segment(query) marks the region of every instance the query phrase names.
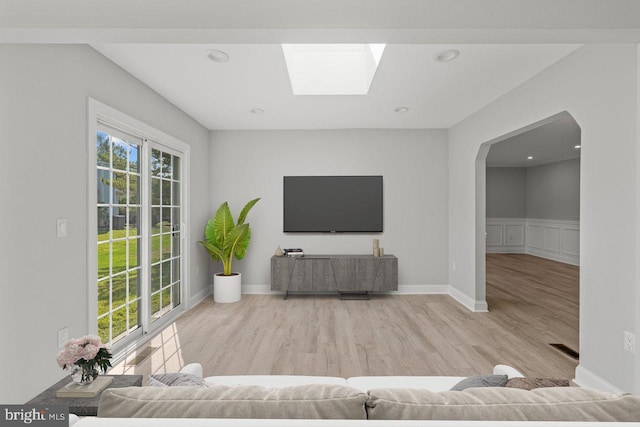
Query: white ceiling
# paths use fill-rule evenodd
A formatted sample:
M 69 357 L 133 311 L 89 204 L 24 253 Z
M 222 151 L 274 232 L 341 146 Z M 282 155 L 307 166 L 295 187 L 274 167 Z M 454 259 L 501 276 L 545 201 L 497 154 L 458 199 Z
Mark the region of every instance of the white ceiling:
M 242 0 L 176 0 L 55 0 L 1 0 L 0 5 L 0 43 L 68 43 L 91 44 L 210 129 L 329 128 L 447 128 L 517 86 L 583 43 L 640 43 L 640 0 L 625 0 Z M 388 43 L 369 96 L 294 97 L 291 92 L 279 43 Z M 444 47 L 458 47 L 463 54 L 454 62 L 442 65 L 432 62 L 432 54 Z M 232 59 L 224 65 L 208 62 L 203 51 L 212 48 L 227 50 Z M 410 107 L 409 113 L 397 114 L 392 110 L 400 105 Z M 262 116 L 248 114 L 253 107 L 266 110 Z
M 581 149 L 576 149 L 575 145 L 581 145 L 581 132 L 580 128 L 573 118 L 568 113 L 562 113 L 554 120 L 538 127 L 533 128 L 492 145 L 486 159 L 486 165 L 490 167 L 526 167 L 566 160 L 580 157 Z M 528 161 L 528 155 L 534 158 Z
M 281 44 L 93 44 L 94 48 L 136 77 L 209 129 L 216 130 L 243 129 L 329 129 L 352 128 L 448 128 L 516 87 L 579 47 L 575 44 L 493 44 L 489 45 L 469 44 L 462 45 L 400 44 L 387 45 L 368 95 L 337 96 L 293 96 Z M 436 62 L 433 58 L 436 53 L 449 48 L 459 49 L 461 53 L 457 60 L 447 63 Z M 216 63 L 207 58 L 206 52 L 212 48 L 229 53 L 230 59 L 227 63 Z M 249 113 L 254 108 L 265 110 L 264 114 L 258 115 Z M 396 107 L 409 107 L 406 113 L 393 112 Z
M 300 0 L 111 0 L 1 0 L 0 5 L 0 42 L 21 43 L 333 43 L 470 43 L 630 43 L 640 41 L 640 1 L 636 0 Z

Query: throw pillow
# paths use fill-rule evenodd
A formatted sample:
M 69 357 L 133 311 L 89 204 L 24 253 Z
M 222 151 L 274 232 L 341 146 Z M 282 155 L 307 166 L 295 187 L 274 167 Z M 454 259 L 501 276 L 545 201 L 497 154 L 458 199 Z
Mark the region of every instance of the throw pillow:
M 168 373 L 164 374 L 155 374 L 150 376 L 148 386 L 162 387 L 191 386 L 208 387 L 207 386 L 203 378 L 195 375 L 183 373 Z
M 503 387 L 507 384 L 508 379 L 507 375 L 477 375 L 466 378 L 455 385 L 449 390 L 454 391 L 460 391 L 464 390 L 468 388 L 487 387 Z
M 530 378 L 529 378 L 512 378 L 507 381 L 506 387 L 523 389 L 526 390 L 532 390 L 537 388 L 558 387 L 569 387 L 570 385 L 569 380 L 563 379 Z

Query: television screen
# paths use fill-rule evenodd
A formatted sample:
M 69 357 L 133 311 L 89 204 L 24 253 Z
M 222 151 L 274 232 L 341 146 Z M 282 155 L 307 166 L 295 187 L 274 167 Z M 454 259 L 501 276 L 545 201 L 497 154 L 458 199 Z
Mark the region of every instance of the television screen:
M 284 176 L 284 232 L 383 232 L 383 176 Z

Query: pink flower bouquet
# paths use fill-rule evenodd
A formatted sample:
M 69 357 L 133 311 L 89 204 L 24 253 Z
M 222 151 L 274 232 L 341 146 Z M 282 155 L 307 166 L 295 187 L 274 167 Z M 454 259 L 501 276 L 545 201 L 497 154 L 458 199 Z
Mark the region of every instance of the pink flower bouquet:
M 76 371 L 81 374 L 79 383 L 91 383 L 98 375 L 98 367 L 104 374 L 110 366 L 111 367 L 110 359 L 112 356 L 110 352 L 97 336 L 88 335 L 78 339 L 72 339 L 66 342 L 63 348 L 59 353 L 57 357 L 57 362 L 61 368 L 73 371 L 77 367 Z

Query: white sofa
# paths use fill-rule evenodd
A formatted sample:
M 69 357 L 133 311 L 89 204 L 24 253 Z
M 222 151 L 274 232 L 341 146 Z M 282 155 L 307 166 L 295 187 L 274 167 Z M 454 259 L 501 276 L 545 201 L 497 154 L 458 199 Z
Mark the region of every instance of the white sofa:
M 429 426 L 434 427 L 489 426 L 543 426 L 547 427 L 576 426 L 572 422 L 500 421 L 381 420 L 367 419 L 271 419 L 209 418 L 113 418 L 91 417 L 80 419 L 72 415 L 69 423 L 75 427 L 182 427 L 295 427 L 299 426 L 322 427 L 334 426 L 339 427 L 376 427 L 380 426 L 397 427 Z M 281 389 L 294 386 L 306 386 L 310 384 L 332 384 L 336 386 L 344 386 L 365 392 L 376 389 L 403 389 L 426 390 L 437 393 L 448 390 L 466 377 L 440 376 L 376 376 L 344 378 L 334 377 L 262 375 L 251 375 L 249 376 L 214 376 L 205 378 L 206 385 L 241 386 L 252 386 L 256 385 L 271 389 Z M 494 369 L 494 374 L 505 375 L 511 378 L 524 376 L 515 369 L 505 365 L 497 365 Z M 203 377 L 202 366 L 198 364 L 188 364 L 180 372 Z M 605 426 L 622 424 L 611 422 L 599 422 L 597 423 L 580 423 L 580 425 L 592 425 Z M 625 426 L 635 424 L 640 426 L 640 423 L 624 423 Z
M 225 385 L 229 386 L 244 385 L 257 385 L 269 388 L 281 388 L 300 385 L 315 384 L 333 384 L 351 387 L 366 392 L 371 389 L 392 387 L 399 388 L 408 388 L 423 389 L 437 392 L 449 390 L 456 384 L 467 377 L 449 376 L 365 376 L 345 378 L 337 377 L 289 375 L 242 375 L 238 376 L 212 376 L 204 378 L 207 385 Z M 496 365 L 493 371 L 494 375 L 505 375 L 509 378 L 524 377 L 522 373 L 507 365 Z M 193 363 L 185 366 L 180 372 L 203 377 L 202 366 L 198 363 Z

